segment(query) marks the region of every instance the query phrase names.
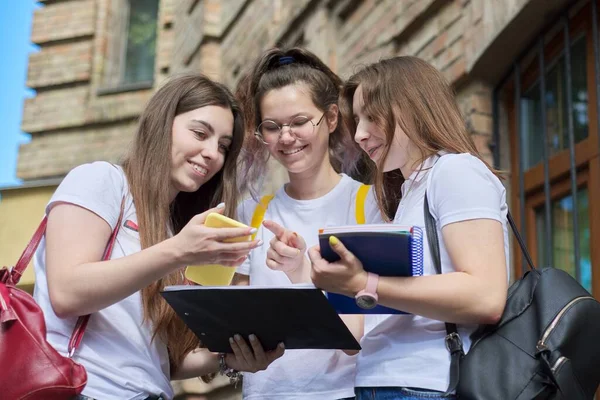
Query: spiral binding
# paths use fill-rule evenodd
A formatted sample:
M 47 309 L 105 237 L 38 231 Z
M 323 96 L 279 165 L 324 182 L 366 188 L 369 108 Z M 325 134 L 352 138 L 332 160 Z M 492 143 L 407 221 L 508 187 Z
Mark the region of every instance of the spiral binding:
M 420 227 L 414 226 L 411 229 L 411 237 L 410 246 L 412 266 L 412 276 L 423 276 L 423 231 Z

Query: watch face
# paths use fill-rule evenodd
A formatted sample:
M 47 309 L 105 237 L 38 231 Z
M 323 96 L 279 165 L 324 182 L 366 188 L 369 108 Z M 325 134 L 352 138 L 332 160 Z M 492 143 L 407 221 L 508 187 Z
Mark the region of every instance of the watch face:
M 356 304 L 361 308 L 366 309 L 370 309 L 374 308 L 377 304 L 377 302 L 375 298 L 371 296 L 367 295 L 363 295 L 356 298 Z

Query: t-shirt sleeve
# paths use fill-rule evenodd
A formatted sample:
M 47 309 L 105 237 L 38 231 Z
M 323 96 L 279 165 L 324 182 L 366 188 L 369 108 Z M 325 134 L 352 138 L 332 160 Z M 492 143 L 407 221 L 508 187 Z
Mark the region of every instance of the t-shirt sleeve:
M 250 199 L 243 202 L 238 206 L 237 211 L 238 220 L 246 225 L 250 225 L 251 221 L 252 215 L 257 204 L 254 200 Z M 245 261 L 241 265 L 237 267 L 236 272 L 243 275 L 250 275 L 250 270 L 251 262 L 253 251 L 251 251 Z
M 459 155 L 448 155 L 441 158 L 435 166 L 430 177 L 428 192 L 429 205 L 433 215 L 439 221 L 440 227 L 456 222 L 477 219 L 493 219 L 502 222 L 502 205 L 505 200 L 505 190 L 499 180 L 486 166 L 481 160 L 469 154 L 461 154 Z
M 103 219 L 114 229 L 119 218 L 124 185 L 124 177 L 118 168 L 107 162 L 94 162 L 76 167 L 67 174 L 53 195 L 46 208 L 46 214 L 49 214 L 53 207 L 60 203 L 70 203 L 86 209 L 94 213 Z

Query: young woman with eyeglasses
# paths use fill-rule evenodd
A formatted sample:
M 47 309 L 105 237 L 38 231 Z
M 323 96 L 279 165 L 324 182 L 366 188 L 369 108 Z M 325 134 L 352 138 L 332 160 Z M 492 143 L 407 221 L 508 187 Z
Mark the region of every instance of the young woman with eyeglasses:
M 290 182 L 278 189 L 267 206 L 262 225 L 258 230 L 256 238 L 265 242 L 264 249 L 255 249 L 238 269 L 234 279 L 235 284 L 285 286 L 293 282 L 310 282 L 310 276 L 305 276 L 310 266 L 305 249 L 318 243 L 318 229 L 325 226 L 357 223 L 355 199 L 362 184 L 341 171 L 351 171 L 361 156 L 360 151 L 346 143 L 351 138 L 342 125 L 338 104 L 338 97 L 342 82 L 317 56 L 303 49 L 293 48 L 288 50 L 273 49 L 266 51 L 240 83 L 237 94 L 244 109 L 246 120 L 246 138 L 242 154 L 242 175 L 237 177 L 251 190 L 253 198 L 242 203 L 238 210 L 238 217 L 245 223 L 250 223 L 258 205 L 261 179 L 265 174 L 268 158 L 272 157 L 287 170 Z M 354 397 L 355 357 L 338 350 L 287 350 L 285 355 L 271 365 L 268 371 L 244 375 L 244 399 L 324 399 L 328 400 Z M 355 332 L 362 329 L 362 319 L 346 321 Z M 375 207 L 365 213 L 378 213 Z

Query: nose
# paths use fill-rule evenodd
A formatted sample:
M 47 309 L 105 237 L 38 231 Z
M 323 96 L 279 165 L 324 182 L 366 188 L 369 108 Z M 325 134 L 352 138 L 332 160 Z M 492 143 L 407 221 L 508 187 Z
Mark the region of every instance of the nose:
M 364 142 L 369 139 L 370 135 L 362 123 L 358 122 L 360 123 L 357 126 L 356 131 L 354 137 L 355 142 L 359 144 L 360 145 L 362 141 L 363 142 Z
M 203 142 L 202 141 L 203 146 L 201 150 L 201 154 L 205 159 L 209 160 L 213 160 L 217 158 L 219 153 L 219 144 L 217 140 L 207 140 Z
M 295 138 L 291 131 L 290 127 L 286 125 L 284 125 L 281 129 L 281 133 L 279 138 L 279 142 L 283 144 L 289 144 L 294 142 Z

